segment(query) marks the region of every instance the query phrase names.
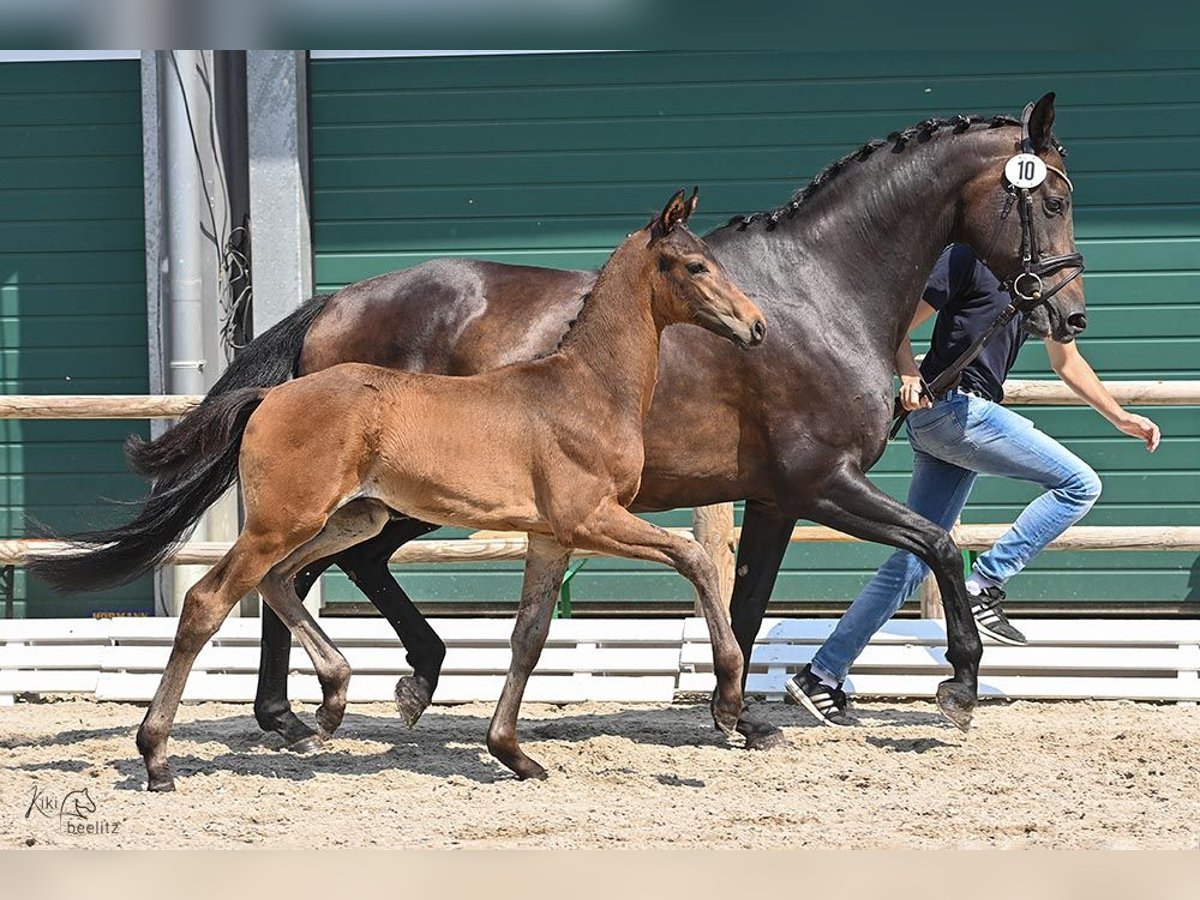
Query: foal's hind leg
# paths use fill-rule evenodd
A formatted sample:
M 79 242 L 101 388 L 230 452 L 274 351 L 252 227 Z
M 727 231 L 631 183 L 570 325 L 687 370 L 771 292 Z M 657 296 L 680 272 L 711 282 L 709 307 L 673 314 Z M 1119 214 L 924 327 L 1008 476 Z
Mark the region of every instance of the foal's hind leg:
M 543 767 L 524 753 L 519 746 L 516 731 L 519 708 L 528 679 L 537 662 L 547 637 L 555 602 L 571 553 L 549 537 L 531 534 L 527 551 L 521 599 L 511 640 L 512 655 L 508 675 L 488 730 L 487 743 L 490 752 L 521 779 L 546 778 L 546 773 Z
M 284 541 L 276 536 L 243 533 L 226 556 L 187 592 L 171 654 L 159 686 L 137 733 L 137 745 L 146 765 L 151 792 L 175 789 L 167 758 L 166 746 L 187 678 L 196 657 L 241 597 L 258 583 L 271 566 L 285 551 Z
M 323 701 L 316 713 L 319 730 L 315 738 L 321 743 L 332 735 L 344 717 L 346 697 L 351 671 L 344 657 L 304 607 L 293 586 L 295 573 L 311 562 L 358 543 L 380 531 L 388 520 L 389 512 L 380 502 L 360 499 L 340 508 L 330 516 L 321 532 L 272 569 L 263 579 L 260 588 L 264 598 L 304 648 L 312 661 L 322 688 Z
M 575 546 L 609 554 L 664 563 L 672 566 L 695 586 L 708 627 L 713 649 L 717 686 L 711 707 L 715 725 L 727 735 L 732 735 L 742 711 L 742 683 L 743 659 L 720 598 L 718 577 L 714 564 L 698 543 L 674 535 L 637 517 L 615 502 L 610 502 L 596 510 L 575 533 Z

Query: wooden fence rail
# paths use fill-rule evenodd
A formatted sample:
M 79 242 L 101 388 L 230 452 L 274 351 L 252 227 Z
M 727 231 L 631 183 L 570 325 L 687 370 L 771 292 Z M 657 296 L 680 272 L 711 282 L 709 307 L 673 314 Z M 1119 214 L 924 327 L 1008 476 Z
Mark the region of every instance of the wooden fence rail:
M 57 395 L 0 395 L 0 419 L 155 419 L 178 418 L 196 407 L 203 398 L 195 395 L 115 395 L 93 396 Z M 1121 405 L 1200 405 L 1200 381 L 1108 381 L 1106 386 Z M 1012 379 L 1005 383 L 1005 403 L 1013 405 L 1082 405 L 1081 401 L 1061 381 Z
M 186 395 L 119 395 L 97 396 L 46 395 L 0 395 L 0 419 L 164 419 L 180 417 L 196 407 L 203 397 Z M 1048 547 L 1053 550 L 1177 550 L 1200 551 L 1200 527 L 1077 526 L 1069 529 Z M 403 546 L 392 559 L 397 563 L 482 562 L 522 559 L 526 548 L 524 535 L 480 531 L 467 540 L 425 540 Z M 699 540 L 718 564 L 722 588 L 727 600 L 733 584 L 734 552 L 741 530 L 733 527 L 732 503 L 694 509 L 694 529 L 671 529 Z M 1200 405 L 1200 381 L 1112 381 L 1105 384 L 1121 405 Z M 1079 405 L 1083 403 L 1061 381 L 1013 379 L 1005 383 L 1005 403 L 1016 405 Z M 23 566 L 31 555 L 60 553 L 68 549 L 63 543 L 35 540 L 0 540 L 0 567 Z M 956 542 L 964 550 L 987 550 L 1009 525 L 957 525 L 951 532 Z M 167 561 L 172 564 L 215 564 L 232 544 L 228 542 L 188 542 Z M 806 526 L 793 529 L 792 542 L 849 542 L 857 539 L 825 527 Z M 923 614 L 937 615 L 936 597 L 926 596 L 922 604 Z

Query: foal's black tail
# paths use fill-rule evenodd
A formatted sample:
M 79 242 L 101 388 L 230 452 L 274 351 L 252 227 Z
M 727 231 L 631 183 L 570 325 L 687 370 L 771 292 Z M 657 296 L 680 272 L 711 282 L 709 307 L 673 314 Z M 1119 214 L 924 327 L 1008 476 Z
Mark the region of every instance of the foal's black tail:
M 234 360 L 209 392 L 199 407 L 187 416 L 174 428 L 156 440 L 147 441 L 135 436 L 126 441 L 125 453 L 128 463 L 138 474 L 161 479 L 192 464 L 206 455 L 206 448 L 191 447 L 173 435 L 194 415 L 221 396 L 237 389 L 249 387 L 271 387 L 285 382 L 292 374 L 306 335 L 314 320 L 328 302 L 330 295 L 321 295 L 313 298 L 251 342 Z M 225 487 L 232 484 L 236 474 L 236 454 L 226 475 Z
M 206 398 L 205 402 L 159 440 L 168 459 L 187 458 L 187 466 L 156 484 L 132 522 L 109 529 L 73 536 L 68 540 L 77 547 L 72 553 L 30 559 L 27 569 L 59 591 L 73 592 L 105 589 L 132 581 L 160 563 L 182 540 L 204 511 L 226 491 L 236 474 L 242 437 L 249 419 L 267 391 L 263 388 L 249 387 Z

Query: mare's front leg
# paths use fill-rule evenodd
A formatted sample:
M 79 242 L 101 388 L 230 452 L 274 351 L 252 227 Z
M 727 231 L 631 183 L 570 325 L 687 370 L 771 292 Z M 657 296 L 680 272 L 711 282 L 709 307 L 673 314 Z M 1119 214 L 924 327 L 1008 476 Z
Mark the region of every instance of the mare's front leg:
M 386 563 L 397 549 L 408 541 L 434 530 L 435 526 L 409 518 L 390 520 L 380 534 L 340 553 L 312 562 L 296 575 L 294 584 L 297 595 L 302 599 L 329 565 L 337 564 L 390 622 L 406 649 L 408 661 L 415 674 L 399 679 L 396 690 L 397 705 L 406 724 L 412 727 L 431 700 L 445 654 L 445 646 L 391 574 Z M 279 734 L 294 752 L 309 752 L 320 748 L 321 743 L 314 730 L 305 725 L 293 712 L 287 695 L 287 678 L 290 667 L 291 631 L 268 605 L 262 611 L 263 632 L 255 715 L 261 729 Z
M 977 703 L 979 663 L 982 655 L 982 646 L 966 592 L 959 550 L 947 532 L 881 491 L 861 472 L 845 465 L 825 484 L 821 497 L 815 501 L 807 517 L 856 537 L 893 546 L 911 552 L 927 564 L 935 575 L 945 605 L 947 628 L 947 658 L 954 670 L 953 677 L 939 685 L 936 696 L 937 705 L 945 717 L 962 730 L 969 727 Z
M 547 638 L 554 606 L 570 557 L 570 552 L 551 538 L 530 533 L 521 597 L 511 640 L 512 655 L 508 674 L 487 734 L 487 745 L 490 753 L 522 779 L 545 779 L 545 769 L 521 750 L 517 738 L 517 722 L 520 706 L 528 679 L 536 664 Z
M 575 533 L 575 542 L 578 547 L 613 555 L 662 563 L 672 566 L 696 588 L 709 631 L 713 649 L 717 686 L 711 707 L 715 725 L 727 735 L 732 735 L 743 710 L 742 693 L 743 657 L 735 639 L 719 591 L 719 581 L 715 565 L 698 542 L 674 535 L 636 516 L 615 502 L 609 502 L 597 509 Z
M 745 506 L 741 536 L 738 546 L 734 585 L 730 607 L 732 630 L 744 660 L 742 686 L 744 691 L 754 644 L 762 623 L 796 521 L 757 501 L 750 500 Z M 753 717 L 745 706 L 737 724 L 737 731 L 746 738 L 746 748 L 764 750 L 784 745 L 786 741 L 781 730 L 767 721 Z

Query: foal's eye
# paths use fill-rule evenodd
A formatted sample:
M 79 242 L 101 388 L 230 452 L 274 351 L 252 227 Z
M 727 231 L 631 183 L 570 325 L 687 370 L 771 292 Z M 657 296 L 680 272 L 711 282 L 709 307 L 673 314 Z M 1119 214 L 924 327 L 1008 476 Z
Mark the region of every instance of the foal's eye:
M 694 275 L 699 275 L 708 271 L 707 266 L 701 262 L 694 262 L 686 264 L 688 272 Z
M 1064 204 L 1063 200 L 1057 197 L 1047 197 L 1044 202 L 1044 207 L 1048 214 L 1057 214 L 1062 212 L 1064 208 Z

